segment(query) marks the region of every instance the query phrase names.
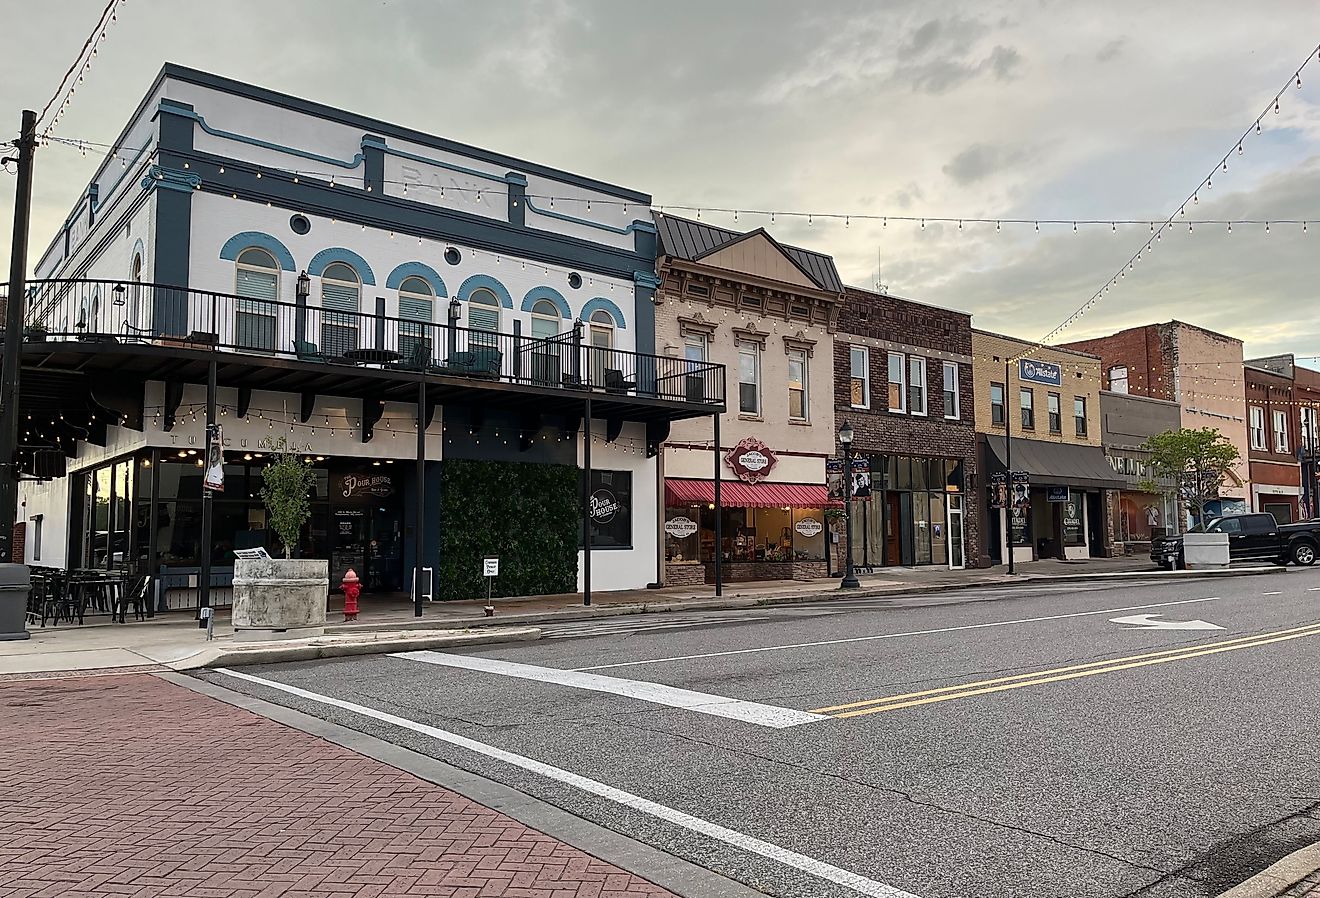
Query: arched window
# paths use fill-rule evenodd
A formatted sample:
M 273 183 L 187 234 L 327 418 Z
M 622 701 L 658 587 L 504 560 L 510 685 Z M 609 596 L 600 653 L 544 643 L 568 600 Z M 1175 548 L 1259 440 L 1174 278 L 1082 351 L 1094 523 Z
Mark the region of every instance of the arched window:
M 321 352 L 332 357 L 340 356 L 359 347 L 359 316 L 361 297 L 361 283 L 356 271 L 345 263 L 335 262 L 326 266 L 321 275 L 322 287 L 321 301 L 322 309 L 321 338 Z
M 558 308 L 550 300 L 539 300 L 533 305 L 532 310 L 531 334 L 533 338 L 543 338 L 557 336 L 560 330 L 561 319 Z
M 486 288 L 478 288 L 469 295 L 468 326 L 471 331 L 470 339 L 473 344 L 491 346 L 497 346 L 497 335 L 500 325 L 500 303 L 495 293 Z
M 143 271 L 143 261 L 141 253 L 134 253 L 130 269 L 130 277 L 132 285 L 129 289 L 130 294 L 126 321 L 134 330 L 142 326 L 141 316 L 143 303 L 143 290 L 141 286 Z
M 434 308 L 434 295 L 431 285 L 423 278 L 411 276 L 404 279 L 399 285 L 399 316 L 401 320 L 399 327 L 399 351 L 405 361 L 423 365 L 429 363 L 431 355 Z
M 531 335 L 535 339 L 541 341 L 534 344 L 532 356 L 532 380 L 537 383 L 557 386 L 560 380 L 561 369 L 559 341 L 548 339 L 558 336 L 562 320 L 557 306 L 549 300 L 538 300 L 532 307 Z
M 615 324 L 613 317 L 605 310 L 597 310 L 591 314 L 589 322 L 589 343 L 593 366 L 593 384 L 604 385 L 606 382 L 605 371 L 619 371 L 621 366 L 615 363 L 613 348 Z
M 243 250 L 236 259 L 236 294 L 239 298 L 236 304 L 235 327 L 235 344 L 241 348 L 268 351 L 275 350 L 276 328 L 276 305 L 279 295 L 279 265 L 266 250 L 254 247 Z

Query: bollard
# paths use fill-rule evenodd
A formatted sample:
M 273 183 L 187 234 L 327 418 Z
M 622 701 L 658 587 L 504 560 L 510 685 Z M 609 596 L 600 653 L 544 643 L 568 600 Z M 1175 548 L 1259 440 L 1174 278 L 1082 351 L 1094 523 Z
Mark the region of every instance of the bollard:
M 206 631 L 206 638 L 208 642 L 214 639 L 214 609 L 210 606 L 199 609 L 200 619 L 204 624 Z

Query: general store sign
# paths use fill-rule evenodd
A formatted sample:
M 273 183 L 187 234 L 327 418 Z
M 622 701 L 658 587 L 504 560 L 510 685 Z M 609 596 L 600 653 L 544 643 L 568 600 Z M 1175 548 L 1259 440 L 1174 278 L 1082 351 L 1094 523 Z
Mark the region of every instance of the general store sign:
M 726 454 L 725 463 L 739 479 L 751 484 L 757 483 L 767 478 L 777 462 L 776 456 L 772 450 L 758 439 L 749 437 L 741 441 Z
M 698 529 L 698 525 L 691 519 L 685 516 L 678 516 L 668 520 L 664 528 L 666 533 L 673 538 L 680 539 L 688 537 L 696 533 Z
M 822 523 L 809 516 L 798 521 L 795 527 L 798 533 L 805 537 L 809 538 L 817 536 L 823 529 Z
M 1058 386 L 1062 385 L 1062 374 L 1060 365 L 1052 363 L 1023 358 L 1019 360 L 1019 376 L 1022 381 Z

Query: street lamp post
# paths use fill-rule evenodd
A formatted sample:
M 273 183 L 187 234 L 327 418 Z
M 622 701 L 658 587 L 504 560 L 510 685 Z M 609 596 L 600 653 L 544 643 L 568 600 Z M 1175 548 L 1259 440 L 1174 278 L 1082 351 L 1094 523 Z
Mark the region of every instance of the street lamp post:
M 845 506 L 846 544 L 845 574 L 840 584 L 840 588 L 859 588 L 860 584 L 854 573 L 852 522 L 852 445 L 854 433 L 849 423 L 844 422 L 837 434 L 844 453 L 844 469 L 843 474 Z

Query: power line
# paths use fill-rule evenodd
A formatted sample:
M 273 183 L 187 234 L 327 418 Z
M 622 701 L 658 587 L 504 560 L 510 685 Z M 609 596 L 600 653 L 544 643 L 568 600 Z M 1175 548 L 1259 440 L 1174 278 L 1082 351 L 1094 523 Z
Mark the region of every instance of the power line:
M 1152 226 L 1153 235 L 1086 301 L 1039 341 L 1038 345 L 1045 345 L 1077 321 L 1125 278 L 1127 273 L 1135 270 L 1135 264 L 1152 252 L 1154 245 L 1160 241 L 1164 232 L 1172 226 L 1175 220 L 1185 220 L 1187 204 L 1198 205 L 1201 189 L 1212 189 L 1214 175 L 1228 171 L 1228 160 L 1235 154 L 1242 155 L 1243 145 L 1253 134 L 1261 134 L 1261 121 L 1272 109 L 1277 116 L 1280 110 L 1280 99 L 1287 90 L 1295 85 L 1299 91 L 1302 86 L 1301 75 L 1308 65 L 1320 57 L 1320 43 L 1307 54 L 1295 71 L 1256 117 L 1252 125 L 1247 127 L 1223 156 L 1200 181 L 1193 190 L 1164 221 L 1157 230 Z M 1187 229 L 1192 230 L 1193 224 L 1189 221 Z
M 62 78 L 55 92 L 42 110 L 38 118 L 38 124 L 45 120 L 47 113 L 63 97 L 53 119 L 42 134 L 44 138 L 58 123 L 60 118 L 70 102 L 78 84 L 82 82 L 100 43 L 106 36 L 106 31 L 110 24 L 117 20 L 117 10 L 124 0 L 109 0 L 96 25 L 80 50 L 76 58 Z

